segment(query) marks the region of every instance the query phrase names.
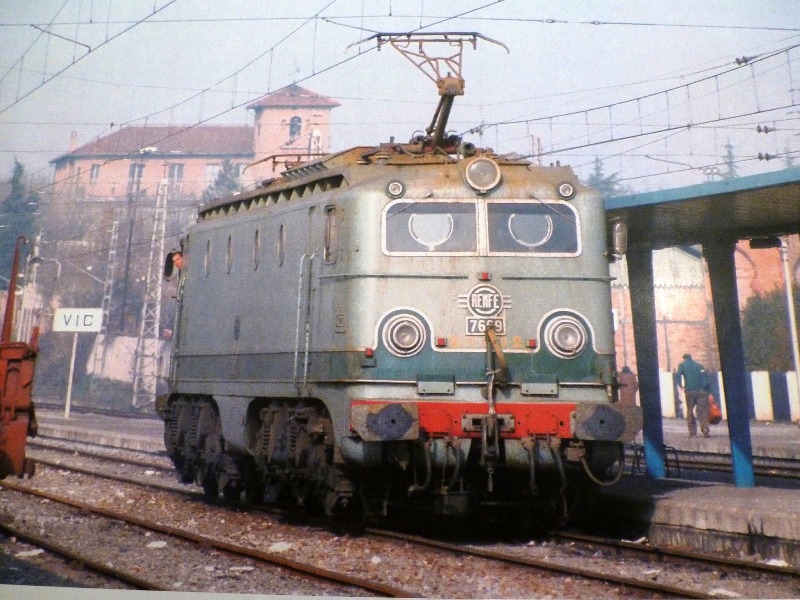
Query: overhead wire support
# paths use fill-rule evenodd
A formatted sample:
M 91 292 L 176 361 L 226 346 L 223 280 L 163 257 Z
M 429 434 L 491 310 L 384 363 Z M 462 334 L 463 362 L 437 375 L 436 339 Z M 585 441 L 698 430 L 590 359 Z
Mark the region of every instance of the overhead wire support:
M 47 34 L 69 42 L 82 46 L 86 48 L 88 53 L 92 51 L 91 47 L 88 45 L 78 41 L 55 33 L 46 29 L 40 27 L 34 24 L 31 24 L 31 27 L 40 31 Z
M 135 356 L 132 401 L 133 407 L 140 408 L 155 403 L 158 380 L 161 368 L 160 337 L 161 279 L 161 258 L 164 254 L 164 244 L 166 228 L 166 209 L 170 188 L 168 179 L 164 179 L 159 183 L 153 218 L 153 228 L 147 269 L 145 295 Z
M 31 95 L 49 82 L 61 75 L 73 66 L 103 46 L 131 30 L 138 25 L 144 22 L 179 0 L 168 0 L 162 7 L 158 8 L 154 7 L 154 11 L 106 40 L 93 49 L 90 49 L 87 53 L 80 57 L 75 59 L 69 64 L 53 74 L 38 85 L 34 87 L 24 94 L 18 97 L 13 101 L 0 109 L 0 114 L 5 112 L 17 104 Z
M 103 280 L 101 329 L 96 337 L 92 370 L 89 387 L 89 396 L 93 395 L 95 380 L 103 377 L 105 369 L 108 341 L 108 333 L 110 321 L 110 313 L 112 304 L 113 288 L 117 259 L 117 249 L 119 225 L 119 221 L 115 220 L 112 225 L 107 259 L 105 276 Z

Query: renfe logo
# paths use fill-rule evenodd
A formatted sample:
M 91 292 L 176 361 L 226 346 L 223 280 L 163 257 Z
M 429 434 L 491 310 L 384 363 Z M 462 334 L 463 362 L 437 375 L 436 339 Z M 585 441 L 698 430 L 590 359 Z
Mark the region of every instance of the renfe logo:
M 458 295 L 458 304 L 470 312 L 472 316 L 466 317 L 466 335 L 484 335 L 488 327 L 492 326 L 498 335 L 506 335 L 505 318 L 502 314 L 505 309 L 511 308 L 511 301 L 509 296 L 503 296 L 499 290 L 490 284 L 478 284 L 467 293 Z
M 478 285 L 471 290 L 468 294 L 468 308 L 475 316 L 484 317 L 489 317 L 498 315 L 503 310 L 503 300 L 502 296 L 498 290 L 492 286 L 488 285 Z
M 60 308 L 55 310 L 54 314 L 53 329 L 54 332 L 100 332 L 102 328 L 102 308 Z

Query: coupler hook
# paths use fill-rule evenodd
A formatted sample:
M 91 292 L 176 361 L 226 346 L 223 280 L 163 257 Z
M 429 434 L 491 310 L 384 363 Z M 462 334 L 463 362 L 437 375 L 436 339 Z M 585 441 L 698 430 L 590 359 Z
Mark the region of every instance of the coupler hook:
M 493 474 L 500 455 L 499 442 L 499 424 L 497 416 L 494 385 L 502 386 L 507 383 L 507 367 L 505 357 L 497 338 L 494 326 L 490 324 L 487 328 L 485 335 L 486 343 L 486 367 L 487 385 L 485 390 L 488 407 L 488 415 L 483 421 L 481 431 L 481 443 L 482 447 L 481 462 L 485 467 L 488 475 L 487 488 L 489 492 L 493 492 Z M 499 364 L 495 369 L 495 358 Z

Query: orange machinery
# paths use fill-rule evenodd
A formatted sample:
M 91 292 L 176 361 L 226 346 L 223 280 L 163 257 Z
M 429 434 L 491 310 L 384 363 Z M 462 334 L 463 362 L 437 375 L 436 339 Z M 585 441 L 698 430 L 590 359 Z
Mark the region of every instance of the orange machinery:
M 33 474 L 34 464 L 32 460 L 25 458 L 26 437 L 36 435 L 37 427 L 32 399 L 32 390 L 36 357 L 38 352 L 38 328 L 34 329 L 30 343 L 11 340 L 11 336 L 19 262 L 20 246 L 26 242 L 25 236 L 19 236 L 16 242 L 2 331 L 0 339 L 0 479 L 12 474 L 20 477 Z

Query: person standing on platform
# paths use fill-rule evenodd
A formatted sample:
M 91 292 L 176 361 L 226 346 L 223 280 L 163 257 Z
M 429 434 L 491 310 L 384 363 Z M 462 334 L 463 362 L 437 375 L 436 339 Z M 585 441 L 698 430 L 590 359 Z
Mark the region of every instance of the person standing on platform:
M 636 405 L 637 403 L 638 380 L 635 373 L 626 365 L 622 369 L 618 376 L 619 390 L 619 403 L 626 405 Z
M 677 370 L 679 388 L 684 391 L 686 402 L 686 415 L 689 433 L 689 437 L 695 437 L 697 433 L 697 426 L 698 420 L 704 437 L 709 437 L 710 426 L 709 421 L 708 387 L 707 374 L 702 365 L 692 359 L 691 354 L 683 354 L 683 359 Z

